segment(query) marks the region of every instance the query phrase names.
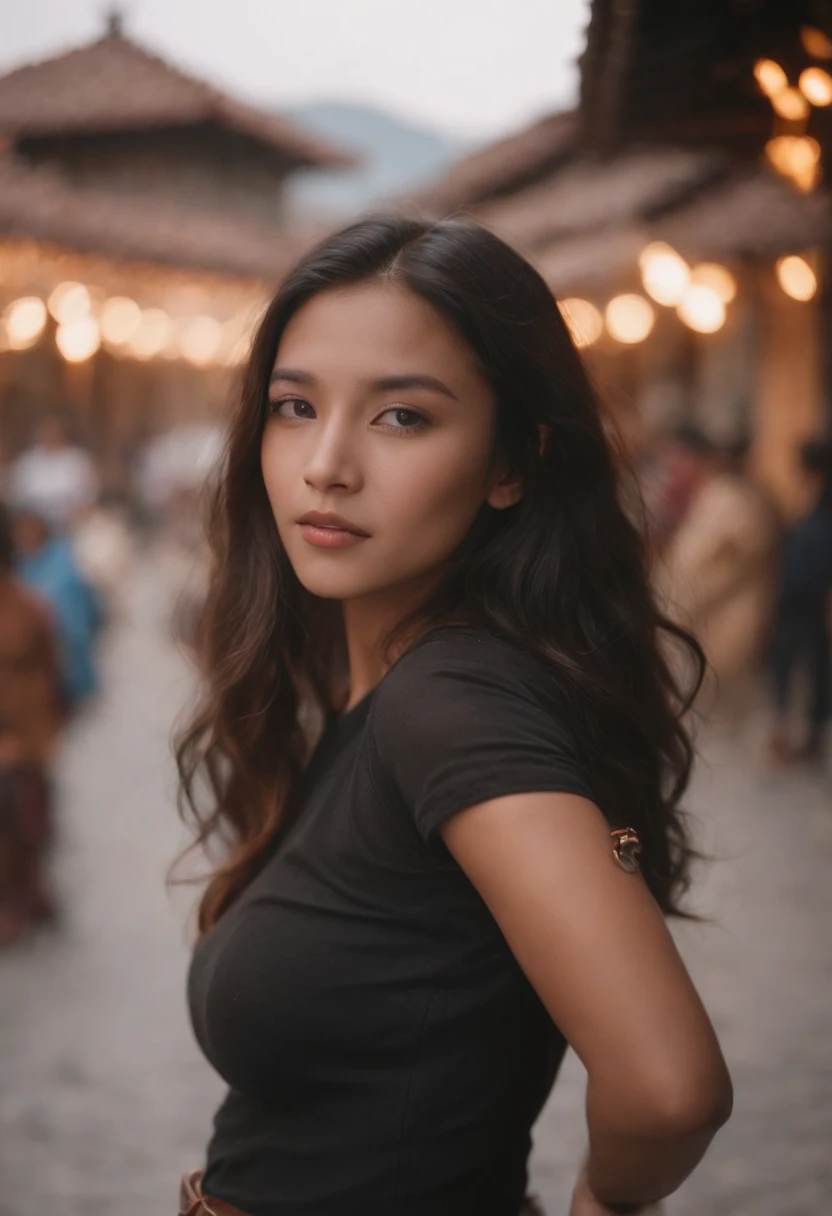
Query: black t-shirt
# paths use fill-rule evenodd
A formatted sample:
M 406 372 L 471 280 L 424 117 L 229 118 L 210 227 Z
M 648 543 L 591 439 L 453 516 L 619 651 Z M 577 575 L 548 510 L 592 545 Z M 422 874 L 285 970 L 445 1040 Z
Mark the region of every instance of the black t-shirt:
M 189 981 L 191 1015 L 200 1047 L 231 1089 L 216 1115 L 204 1182 L 205 1192 L 259 1216 L 517 1216 L 525 1188 L 530 1129 L 553 1084 L 566 1045 L 516 961 L 481 897 L 445 846 L 436 828 L 454 812 L 511 793 L 550 790 L 593 796 L 589 781 L 577 764 L 565 706 L 556 682 L 540 662 L 508 642 L 481 630 L 446 627 L 433 631 L 394 664 L 376 687 L 325 734 L 304 774 L 299 811 L 264 869 L 194 952 Z

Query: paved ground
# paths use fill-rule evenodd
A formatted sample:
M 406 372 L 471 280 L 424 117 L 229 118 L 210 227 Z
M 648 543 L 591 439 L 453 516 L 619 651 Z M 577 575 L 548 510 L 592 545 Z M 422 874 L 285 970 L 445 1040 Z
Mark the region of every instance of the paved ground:
M 54 870 L 66 916 L 62 926 L 0 957 L 0 1216 L 37 1216 L 54 1209 L 64 1216 L 158 1216 L 174 1210 L 177 1174 L 198 1160 L 220 1088 L 192 1042 L 183 1006 L 188 894 L 167 899 L 162 882 L 164 868 L 182 838 L 172 807 L 173 778 L 167 743 L 171 718 L 188 690 L 187 672 L 163 634 L 164 604 L 154 579 L 138 578 L 132 623 L 112 639 L 106 658 L 108 693 L 94 714 L 74 727 L 62 768 L 62 823 Z M 832 791 L 828 777 L 768 775 L 755 764 L 754 730 L 738 741 L 717 733 L 708 738 L 693 798 L 702 844 L 716 859 L 697 885 L 697 902 L 714 920 L 678 933 L 686 958 L 715 1021 L 735 1076 L 736 1115 L 694 1177 L 668 1205 L 670 1216 L 815 1216 L 832 1211 Z M 550 1216 L 562 1216 L 583 1143 L 581 1072 L 571 1057 L 535 1135 L 534 1182 Z

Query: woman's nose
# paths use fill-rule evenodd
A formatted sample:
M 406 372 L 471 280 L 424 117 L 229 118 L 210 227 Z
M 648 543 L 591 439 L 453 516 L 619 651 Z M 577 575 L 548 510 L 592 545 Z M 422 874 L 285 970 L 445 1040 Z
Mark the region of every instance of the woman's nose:
M 333 487 L 354 490 L 360 488 L 361 478 L 357 454 L 348 436 L 343 430 L 334 427 L 322 430 L 316 438 L 304 467 L 304 478 L 310 487 L 322 493 Z

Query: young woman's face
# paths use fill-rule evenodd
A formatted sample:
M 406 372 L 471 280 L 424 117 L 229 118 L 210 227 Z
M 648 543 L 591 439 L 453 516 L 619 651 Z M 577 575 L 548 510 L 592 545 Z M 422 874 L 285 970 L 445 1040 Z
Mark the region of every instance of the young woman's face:
M 484 501 L 501 508 L 518 500 L 519 488 L 503 474 L 502 461 L 491 462 L 496 416 L 493 394 L 464 343 L 426 303 L 397 285 L 374 283 L 320 293 L 297 312 L 285 330 L 278 349 L 270 389 L 270 412 L 262 440 L 263 476 L 281 540 L 301 584 L 318 597 L 349 600 L 399 589 L 416 595 L 433 580 L 469 530 Z M 334 519 L 303 522 L 308 513 L 338 516 Z

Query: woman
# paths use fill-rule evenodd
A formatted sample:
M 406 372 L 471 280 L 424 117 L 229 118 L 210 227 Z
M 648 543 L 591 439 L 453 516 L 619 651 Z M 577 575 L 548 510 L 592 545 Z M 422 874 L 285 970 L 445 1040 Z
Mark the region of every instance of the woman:
M 11 527 L 5 510 L 0 506 L 0 945 L 11 945 L 32 924 L 49 918 L 54 914 L 43 871 L 45 851 L 52 835 L 49 771 L 63 720 L 57 650 L 47 609 L 16 580 L 12 573 Z
M 685 1179 L 730 1111 L 730 1080 L 712 1030 L 661 916 L 676 909 L 691 857 L 677 806 L 692 762 L 678 694 L 656 641 L 664 626 L 649 597 L 640 538 L 618 503 L 616 475 L 593 394 L 556 304 L 539 275 L 506 245 L 472 224 L 366 219 L 325 242 L 290 275 L 268 309 L 255 337 L 213 520 L 215 566 L 202 636 L 206 699 L 177 750 L 185 800 L 202 841 L 227 845 L 202 897 L 188 996 L 198 1041 L 230 1089 L 217 1114 L 204 1176 L 183 1180 L 184 1208 L 267 1216 L 517 1216 L 523 1203 L 531 1130 L 569 1042 L 587 1066 L 590 1151 L 575 1191 L 571 1216 L 644 1211 Z M 631 827 L 642 838 L 643 879 L 626 847 L 610 831 Z

